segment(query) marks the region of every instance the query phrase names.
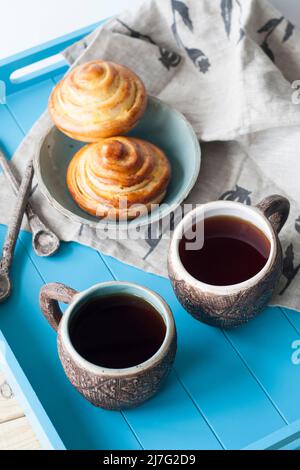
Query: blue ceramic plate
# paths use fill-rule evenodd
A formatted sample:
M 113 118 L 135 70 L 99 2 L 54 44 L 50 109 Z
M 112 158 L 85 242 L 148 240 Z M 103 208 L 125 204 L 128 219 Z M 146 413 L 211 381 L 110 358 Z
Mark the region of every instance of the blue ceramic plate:
M 131 221 L 111 221 L 112 226 L 116 224 L 120 227 L 125 227 L 153 223 L 166 216 L 180 205 L 188 195 L 193 187 L 199 175 L 201 159 L 200 145 L 193 129 L 183 115 L 158 99 L 150 96 L 147 109 L 143 117 L 133 131 L 128 135 L 135 136 L 150 141 L 164 150 L 171 164 L 172 170 L 172 178 L 166 196 L 161 205 L 150 214 L 143 215 Z M 53 206 L 71 220 L 97 227 L 111 223 L 106 219 L 102 221 L 98 218 L 91 216 L 80 209 L 70 196 L 66 183 L 66 172 L 70 161 L 74 155 L 84 144 L 69 138 L 53 127 L 42 142 L 41 146 L 35 157 L 35 170 L 40 188 L 44 195 Z

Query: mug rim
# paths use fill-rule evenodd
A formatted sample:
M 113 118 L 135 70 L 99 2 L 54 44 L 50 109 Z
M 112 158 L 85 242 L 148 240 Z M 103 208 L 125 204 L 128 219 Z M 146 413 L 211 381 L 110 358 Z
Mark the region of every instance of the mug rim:
M 63 315 L 58 328 L 58 333 L 61 337 L 64 346 L 73 359 L 83 368 L 96 375 L 103 374 L 113 376 L 135 375 L 143 372 L 149 368 L 158 364 L 168 351 L 176 331 L 174 318 L 171 310 L 169 306 L 160 295 L 149 289 L 138 284 L 124 281 L 109 281 L 98 283 L 90 287 L 83 291 L 76 294 Z M 103 288 L 112 286 L 125 286 L 139 290 L 142 294 L 143 290 L 151 297 L 156 299 L 160 305 L 159 310 L 154 304 L 153 306 L 163 319 L 166 326 L 166 331 L 164 339 L 157 351 L 150 358 L 143 362 L 127 368 L 109 368 L 92 363 L 79 354 L 73 345 L 69 333 L 69 323 L 75 308 L 88 296 L 94 294 Z M 139 297 L 150 303 L 152 302 L 141 295 Z
M 200 289 L 204 292 L 213 294 L 224 295 L 231 295 L 236 293 L 243 289 L 255 286 L 264 276 L 268 272 L 274 261 L 276 256 L 276 238 L 272 224 L 259 208 L 234 201 L 218 200 L 199 205 L 185 216 L 175 228 L 171 242 L 169 253 L 170 260 L 173 265 L 174 271 L 183 277 L 183 279 L 190 283 L 195 287 Z M 226 208 L 239 208 L 243 212 L 252 212 L 262 219 L 263 223 L 268 227 L 269 235 L 252 221 L 250 221 L 254 226 L 262 231 L 267 237 L 270 243 L 270 252 L 267 261 L 261 270 L 253 276 L 240 283 L 221 286 L 206 283 L 195 278 L 187 271 L 182 262 L 179 253 L 179 243 L 181 239 L 179 236 L 180 233 L 184 233 L 183 226 L 201 210 L 204 208 L 214 209 L 219 207 Z M 204 213 L 204 219 L 209 218 Z M 240 217 L 237 214 L 235 217 Z M 250 220 L 247 218 L 243 220 Z

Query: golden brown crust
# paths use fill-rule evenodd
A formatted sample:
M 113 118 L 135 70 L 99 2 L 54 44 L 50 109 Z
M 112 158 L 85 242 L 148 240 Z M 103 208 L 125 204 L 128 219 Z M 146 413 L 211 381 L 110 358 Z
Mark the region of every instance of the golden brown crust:
M 109 137 L 126 133 L 134 127 L 145 111 L 147 100 L 146 90 L 141 80 L 134 72 L 123 66 L 110 62 L 95 60 L 76 67 L 69 72 L 55 87 L 49 99 L 49 112 L 56 126 L 64 133 L 74 139 L 86 142 L 95 142 L 101 138 Z
M 132 219 L 151 210 L 151 204 L 158 204 L 164 199 L 171 174 L 171 168 L 168 160 L 164 152 L 154 145 L 141 139 L 120 136 L 107 139 L 102 139 L 96 143 L 87 145 L 77 152 L 69 164 L 67 175 L 67 185 L 74 200 L 83 210 L 95 216 L 113 219 Z

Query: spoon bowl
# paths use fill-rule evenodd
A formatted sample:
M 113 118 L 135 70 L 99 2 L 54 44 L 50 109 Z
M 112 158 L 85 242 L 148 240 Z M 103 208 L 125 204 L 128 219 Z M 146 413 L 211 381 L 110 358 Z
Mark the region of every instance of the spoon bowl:
M 38 256 L 42 256 L 46 257 L 50 256 L 54 254 L 58 251 L 60 244 L 58 237 L 52 232 L 44 229 L 41 229 L 34 234 L 32 239 L 32 243 L 34 250 Z
M 1 272 L 0 275 L 0 302 L 1 302 L 7 299 L 9 296 L 11 292 L 11 288 L 12 288 L 10 280 L 8 274 L 4 272 Z
M 35 253 L 39 256 L 51 256 L 59 249 L 60 241 L 54 232 L 53 232 L 42 222 L 37 214 L 36 214 L 29 201 L 27 201 L 26 213 L 32 233 L 32 243 Z M 2 150 L 0 148 L 0 165 L 8 180 L 11 184 L 17 196 L 20 188 L 20 184 Z M 33 177 L 33 169 L 31 166 L 31 173 Z

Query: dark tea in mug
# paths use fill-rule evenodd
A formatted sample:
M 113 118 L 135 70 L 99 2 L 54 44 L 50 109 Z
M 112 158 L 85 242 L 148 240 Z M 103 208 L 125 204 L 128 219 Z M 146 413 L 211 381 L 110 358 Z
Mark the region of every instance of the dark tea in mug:
M 164 340 L 166 333 L 166 326 L 162 317 L 150 303 L 139 297 L 132 295 L 119 293 L 95 298 L 90 300 L 76 311 L 70 323 L 69 332 L 72 345 L 82 357 L 93 364 L 107 368 L 120 369 L 131 367 L 142 363 L 149 359 L 158 351 Z
M 213 216 L 204 220 L 204 243 L 201 249 L 192 249 L 191 244 L 191 240 L 183 236 L 179 245 L 179 254 L 182 263 L 188 273 L 196 279 L 204 283 L 217 286 L 227 286 L 237 284 L 245 281 L 256 275 L 265 265 L 269 257 L 271 245 L 269 240 L 261 230 L 251 223 L 237 217 L 231 216 Z M 191 232 L 196 233 L 198 226 L 194 226 Z

